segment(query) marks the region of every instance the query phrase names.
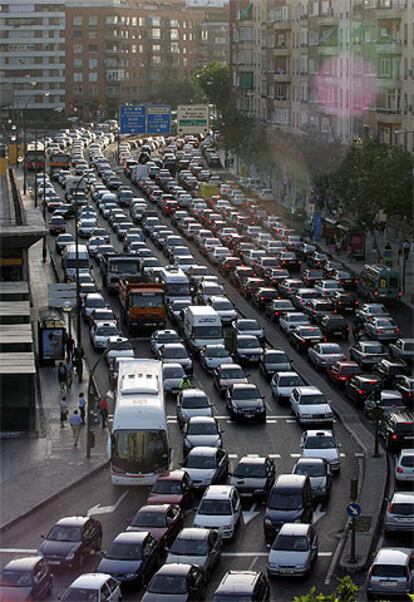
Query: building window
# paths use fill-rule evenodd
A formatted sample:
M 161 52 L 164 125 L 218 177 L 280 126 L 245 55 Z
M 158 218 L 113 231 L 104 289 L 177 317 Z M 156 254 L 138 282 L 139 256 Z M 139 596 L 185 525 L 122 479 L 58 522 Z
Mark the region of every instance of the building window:
M 73 34 L 74 36 L 74 38 L 81 38 L 82 36 L 82 31 L 80 30 L 74 30 Z M 51 34 L 54 32 L 49 32 L 49 34 Z
M 96 69 L 97 67 L 98 62 L 97 59 L 93 58 L 90 58 L 89 61 L 89 69 Z
M 83 51 L 83 45 L 81 44 L 75 44 L 73 47 L 74 53 L 77 54 L 81 54 Z
M 89 47 L 89 52 L 97 52 L 98 48 L 97 44 L 89 44 L 88 49 Z
M 161 38 L 160 29 L 153 29 L 151 30 L 150 31 L 150 38 L 153 39 L 159 39 Z
M 140 27 L 144 27 L 146 24 L 146 18 L 144 17 L 139 17 L 138 20 L 138 24 Z
M 83 80 L 83 76 L 82 72 L 76 72 L 72 75 L 74 75 L 74 80 L 75 82 L 79 82 Z
M 89 81 L 92 82 L 97 82 L 98 77 L 97 74 L 98 73 L 90 72 L 89 75 Z
M 170 34 L 171 41 L 172 40 L 178 40 L 179 38 L 179 34 L 177 29 L 171 29 Z
M 158 17 L 150 17 L 148 18 L 149 22 L 149 25 L 153 27 L 160 27 L 161 23 L 161 19 Z
M 152 56 L 152 65 L 159 66 L 157 65 L 161 65 L 161 56 L 155 55 L 156 56 Z
M 75 58 L 73 61 L 73 66 L 76 68 L 81 68 L 82 66 L 82 59 L 80 58 Z
M 179 53 L 179 44 L 176 42 L 172 42 L 170 47 L 170 51 L 173 53 Z
M 93 15 L 88 17 L 88 25 L 91 26 L 97 26 L 98 24 L 98 17 Z
M 95 31 L 89 31 L 88 35 L 89 37 L 89 39 L 97 39 L 97 32 Z
M 382 77 L 391 77 L 391 61 L 389 57 L 380 57 L 379 62 L 379 76 Z
M 81 16 L 77 16 L 73 17 L 73 25 L 76 26 L 82 26 L 83 24 L 83 17 Z

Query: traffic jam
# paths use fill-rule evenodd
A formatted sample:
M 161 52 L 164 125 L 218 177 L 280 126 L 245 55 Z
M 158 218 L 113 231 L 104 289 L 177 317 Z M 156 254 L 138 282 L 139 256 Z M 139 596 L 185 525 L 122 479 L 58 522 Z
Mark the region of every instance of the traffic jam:
M 101 354 L 104 391 L 111 390 L 113 430 L 116 422 L 116 406 L 125 378 L 132 378 L 135 362 L 141 361 L 140 374 L 148 370 L 147 381 L 157 359 L 165 402 L 169 456 L 166 469 L 153 471 L 156 479 L 147 485 L 148 497 L 112 542 L 105 540 L 105 551 L 92 574 L 80 571 L 88 554 L 102 549 L 104 535 L 101 522 L 90 517 L 65 517 L 53 525 L 38 549 L 49 567 L 76 568 L 81 573 L 62 594 L 61 600 L 185 600 L 282 600 L 285 585 L 302 577 L 307 592 L 306 576 L 328 574 L 336 547 L 334 533 L 345 525 L 350 478 L 356 478 L 361 449 L 339 417 L 338 407 L 351 406 L 390 454 L 396 487 L 385 506 L 382 534 L 386 539 L 377 552 L 362 588 L 367 598 L 409 593 L 412 583 L 411 537 L 414 527 L 414 450 L 413 376 L 414 340 L 393 318 L 400 294 L 399 274 L 383 266 L 365 265 L 358 274 L 299 234 L 277 214 L 264 192 L 225 178 L 212 135 L 118 140 L 110 133 L 82 128 L 62 132 L 49 142 L 48 153 L 68 154 L 69 164 L 35 176 L 34 185 L 48 215 L 49 251 L 62 282 L 78 282 L 86 356 L 93 363 Z M 127 468 L 112 458 L 112 483 L 126 485 Z M 44 570 L 46 592 L 52 591 L 51 568 Z M 238 552 L 249 560 L 240 566 Z

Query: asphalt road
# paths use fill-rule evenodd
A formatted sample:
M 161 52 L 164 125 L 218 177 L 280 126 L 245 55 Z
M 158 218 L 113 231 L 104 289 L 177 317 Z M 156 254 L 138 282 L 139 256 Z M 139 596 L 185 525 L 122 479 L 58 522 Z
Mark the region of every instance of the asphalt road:
M 104 537 L 103 548 L 107 547 L 112 540 L 126 525 L 126 521 L 146 500 L 147 488 L 122 488 L 112 486 L 107 469 L 103 471 L 28 517 L 2 535 L 2 564 L 16 554 L 9 549 L 34 550 L 40 541 L 40 534 L 47 532 L 54 521 L 65 515 L 82 514 L 91 509 L 103 523 Z M 266 397 L 267 411 L 267 425 L 247 425 L 233 424 L 229 419 L 222 400 L 218 396 L 213 387 L 211 378 L 204 372 L 199 363 L 195 362 L 195 383 L 208 393 L 215 404 L 215 413 L 224 428 L 224 446 L 229 453 L 232 465 L 242 456 L 248 454 L 272 454 L 278 474 L 290 472 L 299 454 L 299 441 L 302 430 L 286 407 L 277 405 L 272 398 L 269 385 L 257 369 L 248 369 L 252 380 Z M 358 476 L 358 457 L 363 451 L 338 419 L 333 427 L 341 446 L 341 472 L 334 480 L 329 503 L 316 509 L 315 516 L 316 529 L 319 536 L 319 557 L 309 580 L 272 580 L 272 600 L 292 600 L 294 595 L 304 593 L 313 585 L 322 590 L 331 590 L 335 583 L 331 570 L 335 550 L 346 520 L 345 508 L 349 498 L 350 480 Z M 243 521 L 233 542 L 225 544 L 222 561 L 213 575 L 208 588 L 208 600 L 224 573 L 230 569 L 244 569 L 265 570 L 267 553 L 262 528 L 264 506 L 243 502 Z M 293 351 L 282 332 L 248 303 L 230 283 L 225 283 L 225 290 L 240 312 L 247 317 L 254 317 L 265 326 L 269 341 L 273 346 L 285 349 L 293 360 L 295 367 L 311 383 L 321 388 L 337 409 L 349 403 L 340 392 L 331 386 L 322 375 L 314 370 L 305 358 Z M 168 399 L 167 408 L 171 444 L 175 450 L 173 463 L 177 465 L 181 459 L 181 434 L 175 419 L 175 403 Z M 54 600 L 77 575 L 76 571 L 67 573 L 56 572 Z M 83 344 L 91 367 L 100 356 L 90 344 L 87 324 L 82 324 Z M 100 391 L 105 392 L 109 385 L 106 364 L 102 360 L 95 374 Z M 135 346 L 136 357 L 150 357 L 149 338 L 142 338 Z M 406 311 L 398 308 L 396 317 L 404 333 L 411 327 L 411 316 L 398 317 L 398 313 Z M 94 570 L 100 557 L 93 555 L 84 564 L 83 572 Z M 103 289 L 103 293 L 118 315 L 120 314 L 118 300 Z M 202 264 L 209 264 L 194 247 L 193 256 Z M 167 263 L 162 253 L 149 242 L 150 246 L 163 263 Z M 121 245 L 109 227 L 114 248 L 121 249 Z M 93 272 L 97 282 L 101 285 L 100 273 L 95 266 Z M 54 237 L 49 236 L 49 247 L 54 253 Z M 126 595 L 126 600 L 138 600 L 140 595 Z M 99 215 L 99 225 L 108 225 Z M 68 222 L 69 230 L 73 232 L 73 220 Z M 191 524 L 192 516 L 186 518 L 186 524 Z M 169 220 L 161 216 L 161 221 L 169 224 Z M 58 267 L 61 258 L 55 255 Z M 218 273 L 210 266 L 211 273 Z

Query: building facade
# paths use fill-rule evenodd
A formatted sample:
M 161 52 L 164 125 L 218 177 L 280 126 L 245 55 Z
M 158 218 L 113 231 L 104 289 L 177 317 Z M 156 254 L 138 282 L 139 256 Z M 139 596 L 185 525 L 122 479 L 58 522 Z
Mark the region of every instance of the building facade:
M 63 107 L 65 103 L 65 23 L 64 0 L 0 0 L 0 87 L 11 87 L 13 91 L 13 109 L 30 108 L 31 111 L 41 109 L 52 109 Z
M 354 139 L 368 134 L 376 134 L 387 143 L 402 144 L 410 151 L 414 151 L 414 49 L 413 45 L 414 9 L 412 0 L 275 0 L 243 2 L 236 0 L 231 5 L 231 53 L 233 84 L 236 89 L 239 107 L 253 115 L 290 133 L 299 134 L 309 127 L 316 128 L 319 132 L 348 144 Z

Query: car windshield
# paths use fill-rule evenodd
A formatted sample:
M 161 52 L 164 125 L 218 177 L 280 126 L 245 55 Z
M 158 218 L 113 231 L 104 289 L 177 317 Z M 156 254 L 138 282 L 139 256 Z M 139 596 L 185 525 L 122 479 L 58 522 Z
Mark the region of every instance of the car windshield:
M 155 338 L 155 342 L 158 344 L 162 344 L 179 342 L 180 339 L 177 333 L 159 333 Z
M 362 348 L 363 352 L 367 354 L 379 354 L 383 353 L 383 346 L 380 344 L 371 343 L 367 345 L 363 345 Z
M 244 340 L 239 341 L 239 348 L 244 349 L 255 349 L 259 347 L 257 340 L 253 339 L 248 339 Z
M 405 467 L 413 467 L 414 469 L 414 455 L 406 455 L 408 456 L 403 456 L 400 462 L 401 465 Z
M 91 299 L 87 299 L 84 305 L 88 308 L 101 308 L 105 307 L 106 304 L 104 299 L 102 298 L 95 298 Z
M 266 469 L 265 464 L 250 464 L 242 462 L 241 461 L 234 471 L 233 476 L 237 478 L 262 478 L 266 477 Z
M 151 490 L 151 493 L 163 494 L 167 494 L 182 495 L 182 486 L 181 481 L 168 480 L 167 479 L 161 480 L 156 481 Z
M 378 319 L 377 317 L 375 324 L 376 326 L 381 327 L 395 327 L 395 322 L 394 324 L 393 320 L 385 318 L 383 319 Z
M 166 379 L 182 378 L 184 373 L 182 368 L 174 367 L 169 368 L 167 366 L 163 368 L 163 378 Z
M 214 303 L 214 309 L 218 311 L 224 311 L 233 310 L 233 306 L 232 306 L 231 302 L 228 302 L 224 301 L 222 302 L 218 302 Z
M 323 345 L 325 346 L 319 348 L 318 352 L 322 355 L 326 355 L 342 353 L 340 348 L 339 345 L 333 344 L 331 345 Z
M 96 333 L 99 336 L 114 336 L 119 334 L 119 332 L 116 326 L 115 325 L 113 326 L 104 326 L 97 328 Z
M 232 395 L 234 399 L 246 400 L 250 400 L 257 399 L 261 396 L 256 388 L 242 388 L 240 389 L 236 389 L 233 391 L 233 395 Z
M 166 527 L 166 516 L 163 512 L 149 511 L 139 511 L 135 516 L 131 524 L 136 527 Z
M 289 363 L 289 359 L 286 354 L 282 353 L 267 353 L 265 357 L 265 362 L 269 364 L 274 364 Z
M 279 377 L 277 384 L 280 387 L 291 387 L 300 386 L 304 384 L 302 379 L 299 375 L 296 375 L 292 376 L 283 376 Z
M 67 590 L 61 599 L 64 602 L 99 602 L 99 591 L 85 588 L 71 588 Z
M 230 369 L 225 369 L 220 371 L 219 376 L 219 378 L 224 380 L 231 379 L 239 379 L 246 378 L 244 373 L 242 369 L 240 368 L 228 368 Z
M 10 569 L 2 569 L 0 576 L 0 586 L 9 587 L 30 587 L 33 583 L 33 579 L 32 575 L 30 571 L 21 571 Z
M 336 441 L 333 437 L 327 436 L 320 437 L 319 435 L 315 437 L 308 437 L 306 444 L 306 449 L 332 449 L 337 447 Z
M 220 358 L 227 357 L 230 356 L 225 348 L 218 348 L 214 347 L 216 348 L 210 348 L 206 350 L 206 353 L 207 357 L 216 357 Z
M 200 456 L 189 454 L 185 462 L 185 468 L 204 469 L 212 469 L 216 468 L 216 461 L 215 456 Z
M 320 463 L 304 464 L 306 463 L 299 462 L 295 468 L 294 474 L 303 475 L 311 477 L 322 477 L 326 475 L 326 469 L 324 464 Z
M 231 515 L 231 505 L 230 500 L 206 499 L 201 502 L 201 503 L 197 511 L 198 514 L 207 515 Z
M 295 510 L 302 507 L 303 503 L 302 496 L 299 494 L 284 492 L 279 493 L 275 491 L 271 496 L 268 503 L 268 507 L 273 510 Z
M 312 394 L 308 395 L 302 395 L 300 398 L 300 405 L 313 405 L 326 404 L 327 402 L 323 394 Z
M 186 352 L 185 349 L 177 348 L 165 348 L 163 356 L 166 359 L 184 359 L 188 357 Z
M 158 594 L 174 595 L 185 594 L 187 593 L 187 581 L 185 576 L 173 575 L 155 575 L 152 580 L 148 588 L 148 592 Z
M 204 338 L 218 338 L 222 337 L 222 330 L 221 326 L 209 325 L 203 326 L 194 326 L 193 331 L 194 337 L 203 339 Z
M 410 352 L 414 351 L 414 343 L 409 342 L 405 342 L 404 345 L 404 351 L 410 351 Z
M 210 422 L 212 423 L 192 423 L 191 420 L 188 424 L 187 433 L 189 435 L 217 435 L 217 427 L 216 423 Z
M 51 530 L 45 539 L 52 541 L 69 542 L 77 542 L 81 540 L 81 528 L 73 526 L 65 526 L 55 525 Z
M 124 543 L 118 543 L 114 542 L 109 548 L 107 552 L 105 557 L 108 559 L 117 560 L 142 560 L 142 544 Z
M 392 504 L 392 508 L 391 512 L 394 514 L 409 516 L 413 516 L 414 514 L 414 502 L 412 503 L 396 503 Z
M 289 551 L 304 552 L 309 550 L 309 546 L 307 538 L 303 536 L 293 536 L 279 535 L 274 542 L 272 546 L 272 550 L 285 551 Z
M 289 320 L 292 322 L 306 322 L 307 320 L 306 316 L 302 314 L 296 315 L 291 314 L 287 316 L 288 322 Z
M 208 398 L 205 396 L 184 396 L 182 400 L 182 408 L 198 409 L 208 407 Z
M 245 320 L 247 321 L 242 321 L 237 323 L 237 329 L 240 331 L 248 331 L 259 330 L 260 326 L 255 321 L 251 320 Z
M 203 556 L 207 555 L 207 540 L 202 540 L 186 539 L 178 537 L 174 542 L 170 549 L 171 553 L 177 555 L 199 556 Z

